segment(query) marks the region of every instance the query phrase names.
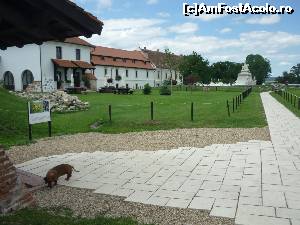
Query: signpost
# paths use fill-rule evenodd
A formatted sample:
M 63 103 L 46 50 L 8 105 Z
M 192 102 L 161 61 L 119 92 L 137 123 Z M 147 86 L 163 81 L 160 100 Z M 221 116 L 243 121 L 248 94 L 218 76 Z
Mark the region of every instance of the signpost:
M 48 100 L 40 100 L 38 101 L 32 101 L 28 102 L 28 115 L 29 135 L 29 140 L 32 140 L 32 126 L 33 124 L 44 123 L 48 122 L 48 129 L 49 137 L 51 137 L 51 114 L 50 101 Z

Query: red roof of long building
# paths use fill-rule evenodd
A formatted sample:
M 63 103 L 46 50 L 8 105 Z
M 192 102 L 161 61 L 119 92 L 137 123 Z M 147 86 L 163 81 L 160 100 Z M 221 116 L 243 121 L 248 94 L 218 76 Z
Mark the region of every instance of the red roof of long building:
M 94 65 L 110 66 L 119 67 L 133 68 L 150 69 L 154 69 L 154 67 L 151 63 L 150 60 L 145 57 L 142 53 L 142 52 L 136 50 L 132 51 L 110 48 L 99 46 L 98 46 L 91 52 L 92 58 L 91 60 Z

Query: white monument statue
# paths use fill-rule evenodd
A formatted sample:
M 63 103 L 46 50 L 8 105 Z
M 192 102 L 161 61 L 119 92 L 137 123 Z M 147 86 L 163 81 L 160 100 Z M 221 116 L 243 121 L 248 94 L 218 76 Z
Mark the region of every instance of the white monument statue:
M 241 71 L 238 75 L 238 77 L 234 85 L 238 85 L 242 86 L 249 85 L 256 85 L 256 79 L 252 77 L 252 75 L 248 67 L 248 64 L 244 63 L 243 67 L 242 65 L 242 69 Z

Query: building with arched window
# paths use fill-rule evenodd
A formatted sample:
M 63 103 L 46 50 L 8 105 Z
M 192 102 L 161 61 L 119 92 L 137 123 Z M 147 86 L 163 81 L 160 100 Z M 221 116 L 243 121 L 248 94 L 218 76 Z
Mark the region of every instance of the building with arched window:
M 90 62 L 90 53 L 94 46 L 87 42 L 79 38 L 75 37 L 76 38 L 67 38 L 64 42 L 54 41 L 45 42 L 41 45 L 31 44 L 26 45 L 22 48 L 10 47 L 5 50 L 0 50 L 0 78 L 5 88 L 17 91 L 23 91 L 30 85 L 34 85 L 37 91 L 42 90 L 48 92 L 66 88 L 70 86 L 77 87 L 85 86 L 83 80 L 85 73 L 93 74 L 94 67 Z

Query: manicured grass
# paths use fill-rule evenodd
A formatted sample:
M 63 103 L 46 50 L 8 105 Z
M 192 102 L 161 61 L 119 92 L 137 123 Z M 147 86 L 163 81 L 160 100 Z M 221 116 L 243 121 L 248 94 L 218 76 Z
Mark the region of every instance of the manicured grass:
M 240 92 L 232 91 L 210 91 L 206 92 L 200 91 L 174 91 L 172 96 L 163 96 L 159 95 L 158 90 L 154 90 L 152 94 L 147 96 L 143 95 L 141 91 L 137 92 L 133 95 L 121 95 L 90 93 L 86 95 L 78 95 L 82 100 L 90 102 L 91 106 L 88 111 L 63 114 L 52 113 L 52 125 L 53 135 L 60 135 L 84 132 L 96 131 L 106 133 L 117 133 L 138 131 L 180 128 L 205 127 L 263 127 L 267 125 L 260 97 L 258 92 L 253 92 L 242 104 L 237 111 L 230 117 L 227 116 L 226 99 L 230 100 Z M 1 119 L 0 126 L 4 128 L 0 130 L 0 143 L 8 146 L 27 142 L 28 130 L 26 108 L 26 102 L 10 94 L 2 89 L 0 89 L 0 115 Z M 39 124 L 33 126 L 33 138 L 47 137 L 47 124 Z M 154 121 L 150 121 L 150 102 L 154 101 Z M 92 130 L 89 126 L 97 121 L 100 121 L 101 125 L 98 129 Z M 194 102 L 194 121 L 191 121 L 190 114 L 191 102 Z M 112 122 L 109 122 L 108 115 L 108 105 L 112 104 Z
M 138 225 L 138 222 L 129 218 L 109 218 L 101 216 L 92 219 L 86 218 L 72 217 L 72 213 L 68 210 L 60 209 L 53 210 L 39 209 L 23 209 L 13 214 L 4 216 L 0 216 L 0 225 Z
M 298 105 L 296 102 L 296 107 L 294 107 L 294 104 L 292 104 L 284 99 L 284 98 L 277 94 L 273 92 L 272 91 L 271 95 L 287 108 L 291 111 L 297 116 L 300 117 L 300 110 L 298 109 Z M 289 92 L 296 94 L 296 93 L 293 92 L 289 90 Z M 300 96 L 299 94 L 298 96 Z

